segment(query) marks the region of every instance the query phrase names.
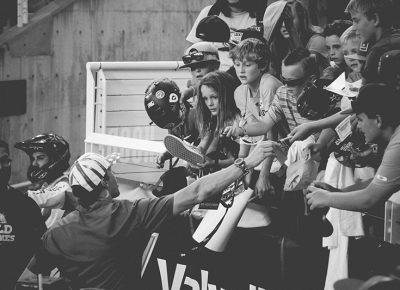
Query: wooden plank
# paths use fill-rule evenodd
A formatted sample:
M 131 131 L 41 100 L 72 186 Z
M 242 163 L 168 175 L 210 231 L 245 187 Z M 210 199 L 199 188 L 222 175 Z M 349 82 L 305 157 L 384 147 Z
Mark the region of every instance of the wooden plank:
M 106 82 L 107 84 L 107 96 L 130 95 L 136 94 L 140 94 L 144 95 L 145 91 L 149 85 L 154 79 L 143 79 L 121 80 L 108 80 L 108 78 Z M 175 77 L 170 79 L 175 81 L 181 90 L 187 87 L 187 83 L 190 78 L 180 79 Z
M 107 111 L 111 111 L 130 110 L 145 110 L 144 103 L 144 95 L 143 93 L 141 94 L 126 95 L 114 96 L 107 96 Z
M 162 129 L 154 125 L 150 126 L 146 126 L 124 127 L 120 127 L 106 128 L 106 134 L 131 138 L 150 140 L 157 141 L 162 141 L 167 134 L 168 134 L 168 130 L 164 129 Z
M 185 69 L 173 70 L 141 70 L 137 71 L 127 70 L 104 70 L 104 74 L 107 80 L 119 80 L 140 79 L 147 79 L 151 80 L 159 78 L 184 79 L 189 79 L 191 76 L 190 69 L 186 68 Z
M 120 127 L 141 126 L 148 126 L 152 122 L 145 111 L 114 111 L 112 112 L 107 112 L 106 117 L 106 127 Z

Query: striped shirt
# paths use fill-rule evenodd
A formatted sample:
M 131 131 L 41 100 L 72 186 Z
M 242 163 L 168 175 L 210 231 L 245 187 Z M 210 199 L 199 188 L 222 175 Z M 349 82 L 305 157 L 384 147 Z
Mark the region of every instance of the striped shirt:
M 275 123 L 281 123 L 286 131 L 289 133 L 301 124 L 306 123 L 311 121 L 300 115 L 297 109 L 297 96 L 287 94 L 287 90 L 285 86 L 282 86 L 277 89 L 273 102 L 270 107 L 268 111 L 269 115 Z

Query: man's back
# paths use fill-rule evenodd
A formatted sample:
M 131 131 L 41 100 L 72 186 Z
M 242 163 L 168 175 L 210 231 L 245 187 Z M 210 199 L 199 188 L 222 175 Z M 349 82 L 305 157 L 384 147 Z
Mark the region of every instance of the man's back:
M 107 289 L 131 289 L 140 285 L 140 270 L 142 253 L 150 233 L 156 229 L 166 219 L 172 215 L 172 198 L 168 196 L 160 199 L 142 199 L 134 202 L 105 198 L 97 202 L 88 211 L 82 208 L 71 213 L 61 220 L 59 224 L 49 230 L 43 237 L 44 254 L 36 257 L 36 268 L 47 271 L 49 266 L 56 266 L 60 269 L 61 275 L 71 281 L 71 286 L 75 289 L 86 287 L 97 287 Z
M 29 261 L 40 244 L 40 239 L 46 228 L 39 208 L 33 200 L 12 188 L 10 188 L 6 191 L 0 193 L 0 255 L 1 259 L 0 268 L 0 289 L 13 289 L 16 282 L 19 277 L 24 270 Z

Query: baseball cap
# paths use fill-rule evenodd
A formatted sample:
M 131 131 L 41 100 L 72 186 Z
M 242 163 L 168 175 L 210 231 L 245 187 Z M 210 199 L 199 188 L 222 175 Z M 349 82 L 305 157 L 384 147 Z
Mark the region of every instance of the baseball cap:
M 360 88 L 358 96 L 356 100 L 352 102 L 352 112 L 357 114 L 367 112 L 379 114 L 386 114 L 392 110 L 397 110 L 396 106 L 393 105 L 397 103 L 398 98 L 393 88 L 385 84 L 381 83 L 371 83 L 365 85 Z
M 184 65 L 179 68 L 191 67 L 191 66 L 200 64 L 211 63 L 220 63 L 219 58 L 218 51 L 216 47 L 212 43 L 202 41 L 204 42 L 199 42 L 195 43 L 186 50 L 185 54 L 182 58 Z
M 366 56 L 368 51 L 369 44 L 364 42 L 361 42 L 358 50 L 356 54 L 353 54 L 345 56 L 345 58 L 359 60 L 364 61 L 366 60 Z
M 215 15 L 211 15 L 202 19 L 199 23 L 196 30 L 196 37 L 203 41 L 212 42 L 222 42 L 224 43 L 229 41 L 230 37 L 230 29 L 227 23 L 217 16 Z
M 266 9 L 263 17 L 264 35 L 264 37 L 266 41 L 270 41 L 270 38 L 278 21 L 282 14 L 287 3 L 286 1 L 280 0 L 270 4 Z
M 257 26 L 253 26 L 243 29 L 239 29 L 230 33 L 230 38 L 226 46 L 218 48 L 218 50 L 223 51 L 228 51 L 238 44 L 242 41 L 249 38 L 255 38 L 264 42 L 265 42 L 265 40 L 261 31 L 261 28 Z
M 71 186 L 75 185 L 79 185 L 86 189 L 89 192 L 96 188 L 103 179 L 111 165 L 115 163 L 118 158 L 119 160 L 119 154 L 114 153 L 106 157 L 96 153 L 90 152 L 84 154 L 78 158 L 72 166 L 69 175 L 69 182 Z

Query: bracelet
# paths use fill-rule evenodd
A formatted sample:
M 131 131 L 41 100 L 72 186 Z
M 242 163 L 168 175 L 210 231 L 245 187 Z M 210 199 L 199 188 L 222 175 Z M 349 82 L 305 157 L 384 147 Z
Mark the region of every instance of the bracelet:
M 238 126 L 240 127 L 238 128 L 243 130 L 243 135 L 241 135 L 242 136 L 248 135 L 247 134 L 246 129 L 242 126 Z M 239 135 L 240 137 L 240 133 Z

